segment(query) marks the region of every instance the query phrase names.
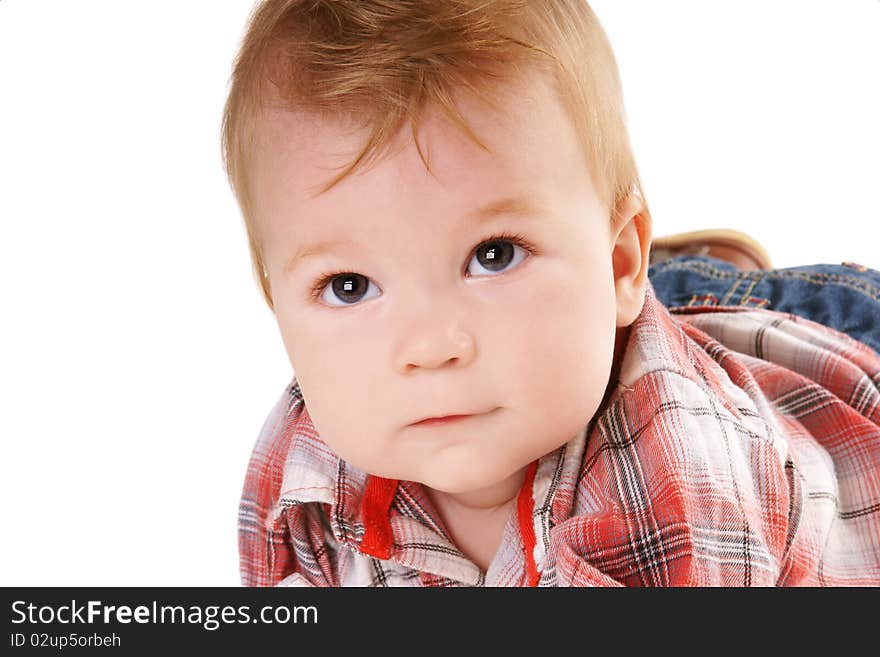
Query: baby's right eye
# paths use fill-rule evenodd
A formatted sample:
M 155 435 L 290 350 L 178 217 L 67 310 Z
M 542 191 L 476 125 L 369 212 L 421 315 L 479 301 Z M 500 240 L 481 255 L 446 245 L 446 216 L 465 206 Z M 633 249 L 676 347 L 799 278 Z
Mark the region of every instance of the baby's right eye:
M 351 272 L 332 272 L 319 277 L 312 290 L 312 298 L 320 300 L 331 306 L 343 306 L 352 305 L 362 300 L 371 286 L 375 288 L 371 281 L 363 275 Z M 334 298 L 343 302 L 338 304 L 333 302 Z

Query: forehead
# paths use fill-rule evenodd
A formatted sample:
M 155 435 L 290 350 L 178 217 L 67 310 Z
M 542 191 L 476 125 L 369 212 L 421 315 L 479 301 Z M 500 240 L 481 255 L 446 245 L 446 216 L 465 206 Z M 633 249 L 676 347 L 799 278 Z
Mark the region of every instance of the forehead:
M 466 94 L 454 94 L 455 104 L 465 121 L 491 152 L 483 150 L 436 109 L 428 108 L 418 134 L 419 146 L 430 167 L 430 173 L 423 164 L 408 124 L 397 134 L 388 153 L 365 168 L 358 169 L 322 195 L 318 192 L 359 154 L 369 134 L 338 119 L 323 119 L 296 112 L 267 111 L 257 129 L 252 161 L 254 208 L 269 240 L 293 231 L 300 239 L 308 236 L 325 237 L 350 226 L 353 216 L 363 225 L 401 215 L 418 218 L 467 215 L 494 199 L 527 196 L 544 205 L 570 185 L 590 185 L 586 162 L 574 130 L 552 86 L 543 75 L 534 74 L 497 88 L 492 95 L 501 112 Z

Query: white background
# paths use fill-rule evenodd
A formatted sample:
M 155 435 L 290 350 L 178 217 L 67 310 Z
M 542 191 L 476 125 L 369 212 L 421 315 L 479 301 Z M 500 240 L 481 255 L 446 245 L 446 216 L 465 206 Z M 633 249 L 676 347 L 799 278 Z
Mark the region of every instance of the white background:
M 0 357 L 0 493 L 4 510 L 0 585 L 237 585 L 238 579 L 236 512 L 246 464 L 262 421 L 292 375 L 272 317 L 251 278 L 243 224 L 221 168 L 218 133 L 230 66 L 252 2 L 1 0 L 0 5 L 0 267 L 2 290 Z M 658 234 L 711 227 L 732 227 L 747 231 L 765 244 L 779 267 L 849 260 L 880 269 L 877 193 L 880 145 L 880 4 L 877 0 L 813 1 L 597 0 L 592 4 L 607 29 L 619 59 L 634 147 Z

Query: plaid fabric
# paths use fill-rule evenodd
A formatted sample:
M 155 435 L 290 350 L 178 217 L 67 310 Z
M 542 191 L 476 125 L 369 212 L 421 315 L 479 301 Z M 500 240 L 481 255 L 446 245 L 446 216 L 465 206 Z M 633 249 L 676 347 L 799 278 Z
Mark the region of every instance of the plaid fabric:
M 384 586 L 507 586 L 880 585 L 880 356 L 868 347 L 826 327 L 789 314 L 741 307 L 696 308 L 673 315 L 656 299 L 650 283 L 643 311 L 632 327 L 619 375 L 603 408 L 573 440 L 532 464 L 492 565 L 485 574 L 453 544 L 420 484 L 372 477 L 337 458 L 318 437 L 295 378 L 264 424 L 248 467 L 239 514 L 240 567 L 243 585 Z

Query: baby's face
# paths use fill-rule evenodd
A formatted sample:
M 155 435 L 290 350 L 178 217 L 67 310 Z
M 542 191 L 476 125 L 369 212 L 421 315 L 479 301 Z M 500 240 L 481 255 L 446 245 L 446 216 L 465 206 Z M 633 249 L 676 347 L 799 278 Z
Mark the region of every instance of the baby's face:
M 323 195 L 311 197 L 362 146 L 364 134 L 345 132 L 342 125 L 281 113 L 268 116 L 262 127 L 254 176 L 257 207 L 265 238 L 264 258 L 281 335 L 310 414 L 322 439 L 343 459 L 369 473 L 389 478 L 417 481 L 449 493 L 475 492 L 514 476 L 530 462 L 569 441 L 593 416 L 603 397 L 611 369 L 617 320 L 610 209 L 597 196 L 573 129 L 549 85 L 542 82 L 516 87 L 502 103 L 510 115 L 497 115 L 476 101 L 459 97 L 461 113 L 495 154 L 486 153 L 433 112 L 419 137 L 436 178 L 425 169 L 406 126 L 394 155 L 348 178 Z M 452 423 L 413 426 L 426 417 L 473 414 Z

